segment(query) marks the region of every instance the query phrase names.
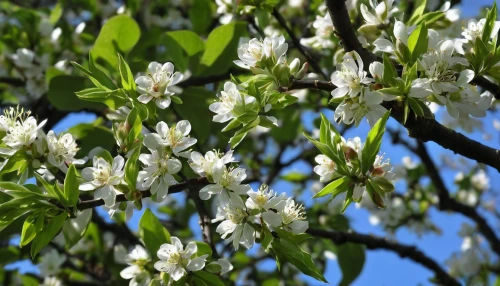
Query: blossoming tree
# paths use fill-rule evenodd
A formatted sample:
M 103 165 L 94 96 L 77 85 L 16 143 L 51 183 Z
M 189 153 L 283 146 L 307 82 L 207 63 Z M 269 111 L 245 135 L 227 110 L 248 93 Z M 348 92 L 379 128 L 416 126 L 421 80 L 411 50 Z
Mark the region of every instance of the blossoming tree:
M 500 94 L 500 50 L 498 40 L 497 6 L 493 5 L 481 20 L 460 21 L 458 10 L 445 1 L 267 0 L 85 1 L 58 1 L 0 3 L 0 95 L 3 113 L 0 118 L 0 264 L 8 266 L 0 271 L 1 285 L 300 285 L 305 275 L 326 283 L 325 266 L 334 253 L 343 274 L 339 285 L 350 285 L 362 273 L 366 250 L 383 249 L 415 262 L 431 272 L 430 281 L 440 285 L 489 285 L 500 272 L 500 237 L 495 226 L 500 218 L 487 173 L 500 172 L 500 151 L 457 132 L 481 131 L 489 121 L 475 118 L 491 117 Z M 430 216 L 432 209 L 462 216 L 467 220 L 459 234 L 464 244 L 443 264 L 415 246 L 394 239 L 394 233 L 403 227 L 419 235 L 442 232 Z M 369 221 L 385 230 L 387 236 L 374 236 L 357 229 L 344 212 L 355 207 L 370 211 Z M 81 111 L 93 116 L 93 122 L 77 123 L 60 133 L 61 123 Z M 427 141 L 456 153 L 440 163 L 430 155 Z M 390 144 L 401 145 L 408 153 L 401 165 L 390 165 Z M 39 267 L 35 274 L 10 267 L 11 263 L 28 259 Z M 452 190 L 443 173 L 457 172 Z M 259 265 L 269 261 L 278 266 L 271 272 Z M 290 170 L 298 161 L 308 166 Z M 195 217 L 199 225 L 189 222 Z

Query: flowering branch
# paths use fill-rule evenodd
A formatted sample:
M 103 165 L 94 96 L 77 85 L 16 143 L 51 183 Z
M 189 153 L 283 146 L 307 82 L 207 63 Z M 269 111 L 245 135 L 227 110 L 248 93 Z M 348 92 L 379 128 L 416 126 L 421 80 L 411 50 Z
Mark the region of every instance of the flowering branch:
M 321 69 L 321 68 L 318 64 L 313 58 L 304 48 L 301 44 L 299 39 L 298 39 L 290 28 L 281 14 L 274 8 L 272 12 L 272 14 L 279 24 L 283 27 L 290 37 L 294 45 L 299 51 L 300 53 L 304 55 L 304 56 L 311 65 L 315 71 L 323 76 L 323 78 L 327 79 L 328 77 Z
M 402 244 L 382 238 L 370 235 L 366 235 L 353 232 L 345 232 L 329 231 L 318 229 L 309 228 L 306 232 L 314 236 L 330 240 L 336 244 L 353 243 L 365 245 L 369 249 L 385 249 L 396 253 L 403 258 L 408 258 L 431 270 L 435 273 L 437 279 L 444 285 L 459 285 L 461 284 L 452 277 L 434 260 L 426 255 L 416 247 Z
M 184 182 L 174 185 L 170 186 L 168 190 L 169 193 L 178 193 L 184 190 L 189 188 L 189 186 L 200 185 L 205 185 L 209 183 L 206 177 L 201 177 L 199 178 L 190 179 Z M 94 199 L 92 200 L 82 201 L 77 204 L 77 209 L 80 210 L 101 206 L 106 204 L 103 199 Z M 123 202 L 128 201 L 125 194 L 121 194 L 116 196 L 116 202 Z M 145 191 L 140 192 L 142 198 L 149 197 L 152 195 L 149 190 Z

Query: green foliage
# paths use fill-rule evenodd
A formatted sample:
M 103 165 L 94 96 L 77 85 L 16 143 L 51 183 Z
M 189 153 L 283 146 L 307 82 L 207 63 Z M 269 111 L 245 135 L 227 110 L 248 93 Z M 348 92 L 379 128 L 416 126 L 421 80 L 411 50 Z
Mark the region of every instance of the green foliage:
M 428 31 L 427 27 L 425 23 L 421 23 L 410 35 L 408 39 L 408 47 L 411 54 L 411 63 L 416 62 L 419 57 L 423 54 L 427 52 L 428 46 Z
M 349 177 L 345 176 L 338 179 L 337 179 L 330 183 L 326 186 L 319 192 L 312 197 L 316 198 L 325 196 L 329 194 L 331 194 L 333 199 L 339 194 L 343 192 L 347 191 L 347 187 L 350 181 Z
M 152 213 L 150 209 L 146 209 L 146 210 L 140 220 L 139 225 L 139 234 L 152 258 L 156 261 L 156 254 L 162 244 L 166 243 L 170 243 L 170 234 L 166 228 L 162 225 L 156 216 Z
M 45 246 L 49 244 L 53 239 L 60 231 L 64 223 L 67 218 L 67 214 L 64 212 L 50 219 L 40 232 L 36 234 L 36 236 L 33 240 L 31 247 L 31 256 L 34 258 Z
M 69 206 L 75 206 L 78 201 L 80 192 L 79 189 L 79 184 L 77 176 L 77 172 L 75 167 L 74 165 L 70 165 L 64 182 L 64 197 L 67 202 Z
M 366 142 L 362 150 L 361 155 L 361 172 L 365 175 L 372 166 L 375 160 L 376 156 L 379 152 L 382 141 L 382 138 L 385 132 L 386 123 L 390 114 L 390 111 L 387 111 L 384 115 L 374 126 L 367 135 Z
M 336 252 L 338 263 L 343 275 L 339 286 L 344 286 L 351 285 L 354 280 L 358 277 L 362 270 L 365 262 L 365 251 L 362 245 L 358 244 L 349 243 L 345 243 L 336 247 Z
M 86 101 L 79 99 L 75 93 L 80 91 L 86 89 L 88 86 L 84 78 L 76 76 L 59 75 L 61 76 L 56 76 L 51 79 L 47 96 L 49 101 L 53 106 L 59 110 L 68 111 L 78 111 L 85 108 L 95 109 L 99 110 L 105 107 L 101 104 Z

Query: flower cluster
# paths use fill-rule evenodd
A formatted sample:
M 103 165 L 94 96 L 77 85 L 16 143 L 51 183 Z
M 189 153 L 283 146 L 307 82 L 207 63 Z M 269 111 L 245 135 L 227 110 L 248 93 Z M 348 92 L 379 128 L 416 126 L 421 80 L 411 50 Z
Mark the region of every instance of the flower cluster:
M 118 258 L 115 250 L 115 260 L 120 263 L 125 263 L 130 265 L 124 269 L 120 272 L 120 276 L 124 279 L 131 279 L 129 286 L 130 285 L 149 285 L 151 280 L 151 276 L 146 266 L 151 262 L 151 258 L 148 252 L 140 245 L 136 245 L 132 251 L 128 254 L 123 257 Z
M 456 183 L 460 189 L 456 192 L 456 198 L 461 202 L 470 206 L 475 206 L 478 204 L 480 196 L 490 188 L 489 178 L 484 170 L 480 170 L 476 173 L 465 176 L 462 172 L 458 173 L 455 177 L 455 185 Z
M 174 71 L 174 66 L 172 63 L 168 62 L 163 65 L 157 62 L 151 62 L 148 66 L 148 75 L 138 77 L 135 81 L 137 85 L 137 91 L 141 94 L 138 99 L 139 102 L 146 104 L 153 100 L 158 108 L 164 109 L 170 106 L 172 100 L 171 96 L 175 94 L 174 86 L 183 79 L 183 74 Z

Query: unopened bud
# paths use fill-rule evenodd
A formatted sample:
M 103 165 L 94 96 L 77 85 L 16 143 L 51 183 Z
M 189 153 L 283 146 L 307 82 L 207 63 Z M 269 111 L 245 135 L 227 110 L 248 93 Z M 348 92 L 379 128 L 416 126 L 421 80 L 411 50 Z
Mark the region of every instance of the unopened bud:
M 290 63 L 289 68 L 290 66 L 290 73 L 293 74 L 294 74 L 299 71 L 300 65 L 300 60 L 297 58 L 296 58 Z
M 294 74 L 294 78 L 298 79 L 302 79 L 306 74 L 308 70 L 308 62 L 305 62 L 302 66 L 300 70 Z

